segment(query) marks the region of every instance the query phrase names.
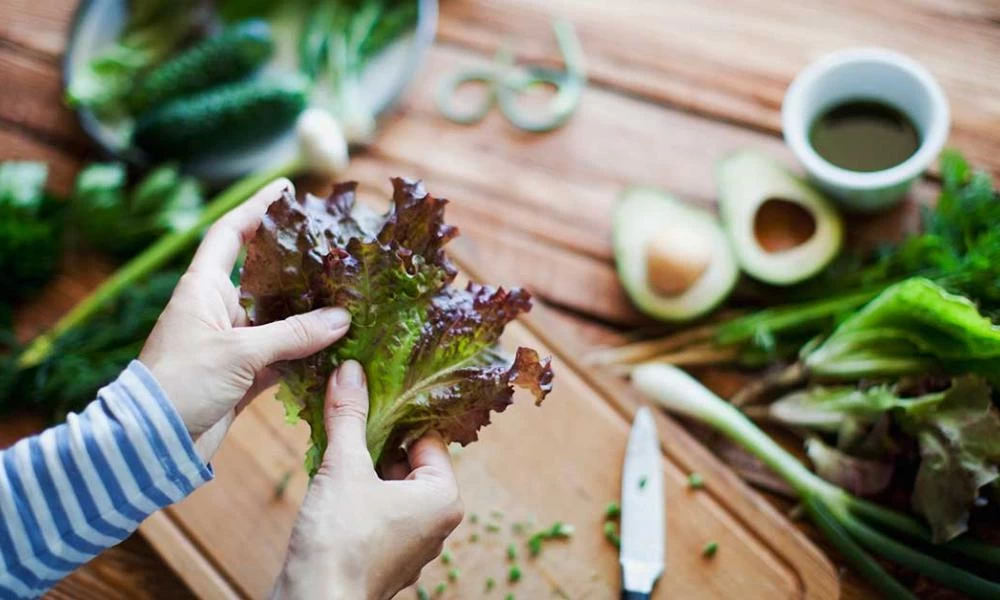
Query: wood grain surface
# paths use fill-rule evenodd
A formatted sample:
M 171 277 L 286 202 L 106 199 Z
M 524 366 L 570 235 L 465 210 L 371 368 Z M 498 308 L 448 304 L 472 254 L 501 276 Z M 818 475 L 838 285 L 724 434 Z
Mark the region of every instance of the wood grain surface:
M 611 265 L 608 211 L 622 187 L 634 183 L 657 185 L 688 201 L 711 204 L 715 194 L 710 175 L 712 162 L 733 148 L 754 147 L 792 164 L 780 139 L 778 118 L 782 93 L 798 69 L 827 51 L 854 45 L 880 45 L 902 51 L 923 62 L 941 81 L 953 109 L 952 143 L 997 174 L 1000 168 L 1000 5 L 990 0 L 901 0 L 879 3 L 863 1 L 710 0 L 703 2 L 665 2 L 654 0 L 442 0 L 439 40 L 400 110 L 384 122 L 375 150 L 355 159 L 351 175 L 382 187 L 387 176 L 404 173 L 424 177 L 434 193 L 451 197 L 450 216 L 464 232 L 463 248 L 502 282 L 528 285 L 545 304 L 549 321 L 584 345 L 615 343 L 630 328 L 650 325 L 623 298 Z M 75 3 L 68 0 L 0 0 L 0 159 L 24 158 L 48 161 L 52 191 L 66 194 L 81 163 L 99 157 L 61 101 L 60 60 Z M 540 137 L 516 132 L 496 114 L 475 128 L 452 125 L 436 114 L 431 101 L 439 79 L 459 67 L 485 63 L 503 40 L 512 38 L 521 59 L 553 60 L 557 50 L 548 25 L 551 16 L 567 17 L 579 27 L 592 79 L 579 111 L 564 130 Z M 187 593 L 144 541 L 134 538 L 109 551 L 63 582 L 51 595 L 64 598 L 183 597 Z M 111 270 L 108 263 L 82 255 L 69 256 L 63 273 L 37 301 L 19 310 L 19 334 L 26 338 L 53 321 Z M 913 206 L 934 197 L 934 181 L 925 181 L 914 190 L 912 202 L 893 214 L 852 222 L 849 232 L 865 242 L 912 224 Z M 870 597 L 871 592 L 852 572 L 844 571 L 844 598 Z M 14 419 L 2 427 L 6 442 L 34 429 L 36 422 Z M 898 573 L 922 596 L 945 597 L 945 593 L 906 573 Z M 730 375 L 701 372 L 720 391 L 736 385 Z M 740 465 L 740 471 L 766 479 L 752 463 Z M 769 494 L 768 500 L 783 511 L 790 507 L 788 501 Z

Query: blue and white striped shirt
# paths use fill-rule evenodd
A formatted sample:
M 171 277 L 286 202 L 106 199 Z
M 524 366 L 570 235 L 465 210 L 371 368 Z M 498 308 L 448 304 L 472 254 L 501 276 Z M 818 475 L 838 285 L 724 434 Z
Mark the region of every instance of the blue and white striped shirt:
M 130 535 L 148 515 L 187 496 L 214 475 L 198 454 L 180 418 L 153 376 L 139 361 L 133 361 L 117 380 L 98 391 L 98 398 L 79 414 L 69 414 L 65 423 L 22 440 L 0 454 L 0 598 L 37 597 L 79 566 Z

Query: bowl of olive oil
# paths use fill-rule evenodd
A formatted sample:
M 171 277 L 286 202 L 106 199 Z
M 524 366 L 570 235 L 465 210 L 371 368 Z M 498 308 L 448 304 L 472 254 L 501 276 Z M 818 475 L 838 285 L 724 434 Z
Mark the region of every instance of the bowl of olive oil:
M 782 107 L 782 123 L 785 140 L 814 183 L 846 209 L 869 212 L 885 209 L 902 199 L 911 185 L 933 163 L 946 141 L 949 127 L 949 107 L 943 92 L 933 77 L 922 65 L 899 53 L 879 48 L 863 48 L 839 51 L 823 57 L 801 72 L 788 89 Z

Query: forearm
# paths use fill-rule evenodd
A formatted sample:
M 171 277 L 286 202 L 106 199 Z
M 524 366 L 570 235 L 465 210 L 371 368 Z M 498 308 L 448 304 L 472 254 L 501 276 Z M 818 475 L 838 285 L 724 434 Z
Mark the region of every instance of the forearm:
M 0 549 L 4 564 L 0 574 L 0 595 L 37 596 L 77 567 L 131 534 L 146 516 L 182 498 L 213 476 L 210 470 L 198 456 L 182 422 L 149 372 L 136 361 L 113 383 L 100 390 L 98 398 L 79 414 L 69 414 L 65 423 L 21 441 L 0 453 Z

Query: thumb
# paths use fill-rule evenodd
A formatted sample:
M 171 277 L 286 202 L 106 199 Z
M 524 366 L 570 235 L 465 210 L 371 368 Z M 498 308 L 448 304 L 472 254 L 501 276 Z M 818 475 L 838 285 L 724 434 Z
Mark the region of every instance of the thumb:
M 306 357 L 322 350 L 342 337 L 346 332 L 350 323 L 350 314 L 342 308 L 323 308 L 263 325 L 235 329 L 241 346 L 248 349 L 260 368 L 282 360 L 289 360 Z
M 358 362 L 350 360 L 342 364 L 329 380 L 325 402 L 324 418 L 327 432 L 328 444 L 323 461 L 324 465 L 336 466 L 346 463 L 374 472 L 374 468 L 366 445 L 366 427 L 369 404 L 369 400 L 364 371 Z

